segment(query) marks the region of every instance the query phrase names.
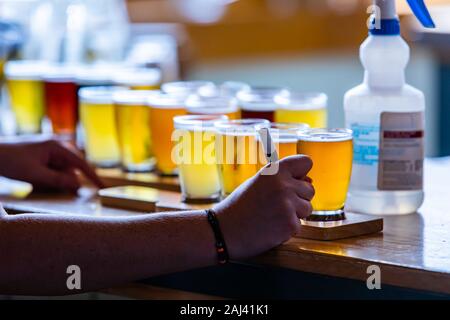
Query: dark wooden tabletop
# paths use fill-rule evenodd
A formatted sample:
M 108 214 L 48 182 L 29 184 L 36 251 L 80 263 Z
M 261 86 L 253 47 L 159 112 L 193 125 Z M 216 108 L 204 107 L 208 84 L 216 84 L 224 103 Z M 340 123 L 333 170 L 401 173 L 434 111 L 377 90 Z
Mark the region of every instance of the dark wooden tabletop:
M 253 264 L 281 267 L 301 271 L 365 281 L 368 276 L 366 267 L 375 264 L 381 267 L 381 283 L 408 288 L 450 294 L 450 186 L 450 158 L 427 159 L 425 166 L 425 188 L 426 196 L 424 204 L 417 213 L 404 216 L 384 216 L 384 231 L 378 234 L 333 241 L 318 241 L 295 238 L 272 250 L 248 261 Z M 7 211 L 12 213 L 31 212 L 40 212 L 54 214 L 77 214 L 101 216 L 134 215 L 143 213 L 103 207 L 98 200 L 95 190 L 83 187 L 78 197 L 58 195 L 33 195 L 25 199 L 20 199 L 3 196 L 0 200 Z

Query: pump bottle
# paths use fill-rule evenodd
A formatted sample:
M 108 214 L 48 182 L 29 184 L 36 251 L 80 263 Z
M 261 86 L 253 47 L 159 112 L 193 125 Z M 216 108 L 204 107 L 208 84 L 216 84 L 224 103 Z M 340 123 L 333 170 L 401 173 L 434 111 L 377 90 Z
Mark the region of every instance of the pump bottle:
M 363 83 L 348 91 L 344 98 L 344 105 L 346 126 L 353 130 L 354 143 L 352 176 L 345 210 L 370 214 L 407 214 L 416 212 L 424 200 L 423 181 L 424 140 L 425 122 L 424 116 L 425 100 L 422 92 L 405 83 L 405 71 L 409 58 L 409 47 L 400 35 L 400 25 L 395 6 L 395 0 L 375 0 L 369 28 L 369 35 L 360 48 L 360 59 L 365 70 Z M 422 0 L 407 0 L 416 16 L 426 28 L 435 26 Z

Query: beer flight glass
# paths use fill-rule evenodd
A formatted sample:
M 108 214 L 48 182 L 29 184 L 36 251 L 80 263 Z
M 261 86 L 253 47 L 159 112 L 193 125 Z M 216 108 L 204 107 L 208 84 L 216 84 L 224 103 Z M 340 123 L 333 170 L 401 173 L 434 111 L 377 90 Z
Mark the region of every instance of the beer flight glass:
M 257 173 L 258 171 L 265 162 L 265 158 L 264 153 L 258 151 L 259 147 L 257 133 L 257 127 L 263 125 L 270 126 L 270 121 L 263 119 L 241 119 L 237 120 L 223 120 L 215 123 L 216 133 L 216 156 L 218 165 L 222 191 L 222 195 L 226 196 L 233 192 L 238 186 Z
M 177 167 L 172 158 L 172 134 L 174 130 L 173 117 L 187 114 L 184 104 L 186 96 L 161 92 L 155 92 L 155 94 L 150 95 L 147 100 L 147 102 L 150 107 L 150 126 L 151 134 L 154 139 L 153 150 L 156 161 L 156 168 L 159 173 L 163 175 L 176 175 L 177 171 Z
M 277 105 L 275 113 L 275 121 L 278 122 L 301 123 L 305 123 L 314 128 L 323 128 L 327 127 L 327 96 L 323 93 L 313 93 L 293 92 L 285 90 L 274 98 Z
M 21 61 L 11 61 L 6 64 L 4 72 L 6 78 L 6 82 L 9 94 L 10 103 L 16 119 L 17 131 L 20 134 L 35 134 L 41 132 L 41 125 L 45 114 L 44 99 L 44 89 L 41 77 L 47 68 L 49 68 L 49 64 L 44 62 L 23 60 Z
M 114 84 L 118 86 L 122 86 L 127 87 L 134 90 L 154 90 L 159 89 L 161 84 L 161 80 L 162 74 L 160 69 L 154 68 L 126 68 L 115 73 L 113 79 Z
M 161 85 L 161 89 L 163 92 L 175 95 L 183 96 L 187 97 L 191 94 L 195 94 L 202 91 L 206 95 L 213 95 L 216 90 L 216 87 L 214 83 L 209 81 L 194 80 L 192 81 L 182 81 L 168 82 Z
M 207 203 L 219 201 L 221 197 L 221 188 L 215 153 L 215 136 L 214 123 L 218 121 L 224 121 L 228 118 L 223 115 L 188 115 L 184 116 L 177 116 L 173 119 L 175 130 L 173 135 L 174 145 L 174 155 L 179 171 L 179 175 L 183 201 L 190 203 Z
M 264 125 L 260 126 L 257 126 L 257 130 L 263 127 L 267 127 L 271 136 L 272 141 L 278 154 L 278 158 L 282 159 L 288 156 L 295 155 L 297 154 L 298 137 L 299 133 L 308 129 L 309 129 L 309 125 L 302 123 L 278 123 L 272 122 L 268 127 Z M 259 150 L 264 150 L 262 145 Z M 261 140 L 259 143 L 263 143 Z
M 78 89 L 76 84 L 74 71 L 66 66 L 53 66 L 42 76 L 44 87 L 45 103 L 47 111 L 47 116 L 49 117 L 52 127 L 53 133 L 63 136 L 67 136 L 73 140 L 75 138 L 77 122 L 78 122 L 78 100 L 77 93 Z
M 300 131 L 298 137 L 298 144 L 297 153 L 307 155 L 313 160 L 313 166 L 308 175 L 312 180 L 313 185 L 315 189 L 315 195 L 312 200 L 313 213 L 306 219 L 314 221 L 335 221 L 345 219 L 345 215 L 343 210 L 349 185 L 351 175 L 353 150 L 352 131 L 347 129 L 311 129 L 304 131 Z
M 121 166 L 125 171 L 136 172 L 146 172 L 151 170 L 154 165 L 152 141 L 150 127 L 150 109 L 147 105 L 147 99 L 155 91 L 141 90 L 133 90 L 127 89 L 115 92 L 113 96 L 115 107 L 115 117 L 121 160 Z
M 265 119 L 271 122 L 275 121 L 274 120 L 274 113 L 276 109 L 276 104 L 274 100 L 276 95 L 280 93 L 284 90 L 283 88 L 273 87 L 252 87 L 249 89 L 244 89 L 237 93 L 238 103 L 241 110 L 242 118 L 258 118 Z
M 219 115 L 225 115 L 232 120 L 236 119 L 240 119 L 241 115 L 238 106 L 237 101 L 234 97 L 230 96 L 202 96 L 197 94 L 193 94 L 187 99 L 185 103 L 188 114 Z
M 99 167 L 112 167 L 117 166 L 120 162 L 120 152 L 117 133 L 115 108 L 113 97 L 115 92 L 124 88 L 114 87 L 100 87 L 86 87 L 82 88 L 78 91 L 81 124 L 83 129 L 85 149 L 87 158 L 90 162 Z
M 219 85 L 215 86 L 214 90 L 211 90 L 211 87 L 207 86 L 208 87 L 202 87 L 197 90 L 198 95 L 204 97 L 221 96 L 236 97 L 239 92 L 244 90 L 250 90 L 251 88 L 247 83 L 236 81 L 225 81 Z

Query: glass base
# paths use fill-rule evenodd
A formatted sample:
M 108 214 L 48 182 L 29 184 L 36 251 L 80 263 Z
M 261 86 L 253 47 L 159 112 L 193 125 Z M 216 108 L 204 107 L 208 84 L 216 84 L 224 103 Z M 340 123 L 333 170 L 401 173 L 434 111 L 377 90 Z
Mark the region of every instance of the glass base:
M 164 177 L 177 177 L 178 175 L 178 170 L 176 170 L 172 172 L 163 172 L 160 170 L 156 168 L 155 171 L 159 176 Z
M 124 172 L 133 173 L 147 173 L 153 171 L 155 167 L 155 163 L 150 161 L 147 162 L 138 164 L 130 164 L 122 165 L 122 168 Z
M 92 163 L 95 167 L 105 169 L 116 168 L 120 166 L 120 163 L 116 161 L 90 161 L 88 162 Z
M 189 204 L 207 204 L 216 203 L 220 201 L 221 199 L 220 195 L 214 195 L 208 198 L 191 198 L 184 195 L 182 195 L 182 202 Z
M 311 215 L 305 218 L 304 220 L 309 221 L 339 221 L 344 220 L 346 219 L 344 211 L 341 209 L 337 210 L 325 211 L 313 211 Z

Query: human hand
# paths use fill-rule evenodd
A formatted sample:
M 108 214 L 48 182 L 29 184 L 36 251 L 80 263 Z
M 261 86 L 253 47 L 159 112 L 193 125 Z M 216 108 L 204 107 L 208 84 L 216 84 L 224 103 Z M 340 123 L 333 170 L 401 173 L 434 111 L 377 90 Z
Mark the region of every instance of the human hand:
M 80 185 L 74 170 L 79 170 L 98 187 L 103 187 L 102 183 L 94 171 L 81 157 L 58 142 L 53 140 L 41 142 L 19 143 L 6 143 L 0 144 L 0 175 L 13 179 L 28 182 L 33 185 L 34 190 L 43 191 L 57 191 L 76 192 Z
M 312 213 L 312 207 L 310 201 L 314 195 L 314 189 L 307 175 L 312 166 L 312 162 L 309 157 L 297 155 L 280 160 L 278 173 L 274 175 L 262 175 L 261 171 L 243 184 L 224 200 L 214 207 L 218 217 L 231 259 L 244 258 L 258 254 L 278 245 L 287 240 L 299 231 L 301 218 L 305 218 Z

